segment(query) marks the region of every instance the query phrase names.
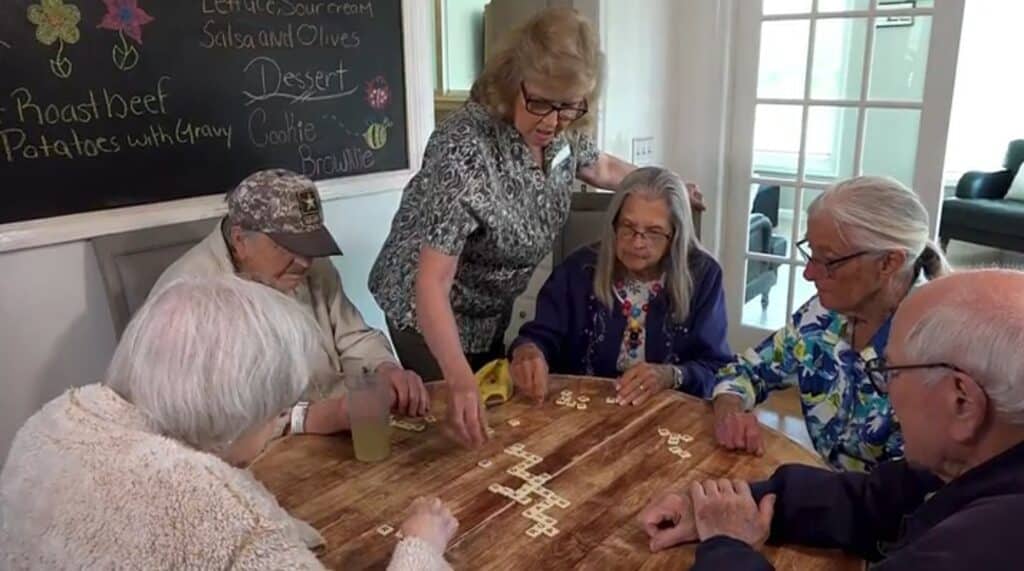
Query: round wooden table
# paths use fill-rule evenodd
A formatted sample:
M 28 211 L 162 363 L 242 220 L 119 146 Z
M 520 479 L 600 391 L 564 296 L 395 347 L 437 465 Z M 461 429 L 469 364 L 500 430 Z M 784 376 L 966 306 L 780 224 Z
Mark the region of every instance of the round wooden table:
M 821 464 L 816 455 L 780 434 L 765 428 L 766 453 L 762 458 L 732 453 L 715 446 L 710 405 L 697 399 L 666 390 L 641 407 L 623 407 L 605 402 L 614 392 L 609 380 L 580 377 L 552 376 L 551 397 L 541 407 L 521 397 L 488 410 L 488 422 L 495 431 L 492 440 L 478 450 L 465 450 L 443 437 L 439 425 L 429 425 L 422 433 L 394 429 L 392 455 L 382 463 L 366 464 L 355 460 L 350 437 L 291 436 L 276 442 L 251 469 L 289 512 L 317 528 L 328 542 L 321 559 L 326 567 L 340 569 L 385 569 L 397 538 L 376 533 L 382 523 L 398 529 L 410 504 L 417 496 L 436 495 L 446 502 L 461 524 L 446 554 L 454 569 L 688 569 L 693 560 L 696 545 L 686 545 L 651 555 L 646 536 L 634 519 L 653 495 L 670 488 L 682 490 L 694 479 L 727 477 L 757 480 L 767 477 L 782 463 Z M 544 512 L 556 521 L 557 535 L 532 538 L 525 532 L 535 524 L 522 513 L 541 500 L 525 505 L 488 489 L 494 484 L 518 489 L 525 481 L 505 471 L 522 461 L 505 451 L 519 443 L 527 453 L 541 457 L 528 473 L 551 475 L 544 487 L 572 503 L 565 508 L 551 507 Z M 835 551 L 766 547 L 765 552 L 777 569 L 822 570 L 862 569 L 862 562 Z M 678 446 L 693 455 L 686 459 L 672 452 L 658 428 L 695 438 Z M 564 389 L 589 398 L 586 410 L 556 405 L 554 401 Z M 431 385 L 433 415 L 443 419 L 445 386 Z M 477 464 L 486 458 L 492 462 L 486 469 Z M 519 426 L 510 426 L 509 419 L 518 419 Z

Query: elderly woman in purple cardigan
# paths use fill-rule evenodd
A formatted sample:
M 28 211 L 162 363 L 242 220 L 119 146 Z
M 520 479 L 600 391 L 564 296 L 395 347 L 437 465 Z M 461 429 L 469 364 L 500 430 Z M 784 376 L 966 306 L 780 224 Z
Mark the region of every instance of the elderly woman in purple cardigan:
M 517 388 L 542 401 L 548 389 L 548 373 L 581 374 L 614 378 L 619 404 L 639 405 L 662 390 L 678 390 L 703 398 L 711 396 L 717 370 L 733 358 L 726 339 L 727 322 L 720 265 L 701 246 L 694 232 L 685 183 L 675 174 L 662 168 L 645 167 L 628 174 L 610 205 L 600 243 L 577 250 L 555 269 L 538 296 L 535 319 L 525 324 L 511 347 L 511 373 Z

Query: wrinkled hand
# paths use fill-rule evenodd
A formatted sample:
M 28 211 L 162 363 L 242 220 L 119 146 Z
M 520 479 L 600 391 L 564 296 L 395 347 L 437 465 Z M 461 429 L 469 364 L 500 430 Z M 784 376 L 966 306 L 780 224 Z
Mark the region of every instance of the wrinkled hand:
M 401 532 L 406 537 L 416 537 L 421 539 L 434 547 L 442 554 L 458 528 L 459 522 L 451 513 L 449 509 L 437 498 L 425 498 L 421 497 L 414 501 L 410 508 L 410 515 L 401 526 Z
M 397 414 L 410 417 L 421 417 L 426 415 L 430 408 L 430 396 L 419 375 L 410 370 L 405 370 L 392 363 L 386 363 L 379 366 L 376 372 L 382 379 L 391 385 L 394 398 L 392 410 Z
M 515 386 L 529 396 L 542 403 L 547 393 L 549 376 L 548 364 L 542 351 L 534 343 L 527 343 L 517 347 L 513 352 L 510 373 Z
M 763 496 L 759 505 L 754 501 L 747 481 L 720 479 L 695 482 L 691 486 L 691 498 L 697 531 L 701 542 L 716 536 L 727 536 L 744 542 L 756 549 L 760 549 L 769 536 L 776 497 L 773 493 Z
M 729 450 L 744 451 L 760 456 L 764 454 L 764 442 L 762 436 L 760 424 L 754 414 L 744 411 L 742 401 L 739 397 L 728 395 L 720 395 L 713 400 L 715 434 L 718 444 Z
M 470 376 L 468 380 L 450 382 L 446 426 L 448 434 L 465 447 L 474 448 L 483 445 L 488 439 L 486 432 L 486 424 L 484 411 L 475 377 Z
M 681 494 L 670 492 L 665 492 L 651 501 L 637 517 L 637 521 L 647 534 L 650 539 L 649 545 L 651 552 L 657 552 L 684 543 L 696 541 L 698 537 L 691 501 L 688 494 Z
M 702 212 L 706 210 L 706 206 L 704 202 L 704 197 L 699 187 L 696 183 L 689 182 L 685 183 L 691 208 L 697 212 Z
M 621 378 L 616 381 L 617 397 L 620 405 L 641 405 L 652 396 L 664 390 L 671 389 L 673 382 L 673 376 L 672 365 L 655 365 L 647 363 L 642 363 L 632 367 L 625 372 Z

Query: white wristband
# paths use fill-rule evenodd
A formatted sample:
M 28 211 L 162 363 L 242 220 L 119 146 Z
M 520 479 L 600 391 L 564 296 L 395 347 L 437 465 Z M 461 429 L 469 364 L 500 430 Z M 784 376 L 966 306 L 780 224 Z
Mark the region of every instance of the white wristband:
M 305 433 L 305 425 L 308 408 L 310 403 L 306 401 L 300 401 L 291 409 L 290 422 L 290 430 L 291 434 L 301 434 Z

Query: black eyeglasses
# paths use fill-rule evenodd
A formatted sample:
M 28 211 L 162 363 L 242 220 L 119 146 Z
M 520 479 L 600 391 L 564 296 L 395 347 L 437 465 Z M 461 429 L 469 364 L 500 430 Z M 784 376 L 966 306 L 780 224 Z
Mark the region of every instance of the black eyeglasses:
M 541 98 L 531 97 L 526 90 L 525 83 L 521 81 L 520 86 L 525 103 L 525 107 L 528 112 L 539 117 L 546 117 L 553 112 L 557 112 L 558 118 L 564 121 L 576 121 L 588 113 L 588 103 L 585 98 L 581 104 L 575 104 L 557 103 Z
M 884 356 L 866 361 L 864 369 L 870 381 L 877 391 L 882 394 L 888 393 L 888 389 L 892 379 L 901 371 L 918 369 L 941 368 L 947 368 L 957 372 L 964 373 L 961 369 L 953 365 L 946 363 L 931 363 L 907 365 L 888 365 Z
M 673 235 L 669 234 L 657 229 L 641 230 L 629 224 L 616 222 L 614 226 L 617 237 L 624 240 L 629 240 L 634 239 L 638 236 L 642 238 L 647 243 L 660 245 L 666 243 L 672 239 Z
M 828 277 L 833 278 L 835 272 L 840 266 L 849 261 L 858 257 L 871 253 L 871 251 L 866 250 L 829 260 L 814 257 L 807 249 L 809 245 L 809 241 L 805 239 L 796 244 L 796 249 L 804 259 L 807 266 L 814 264 L 819 265 L 824 268 Z

